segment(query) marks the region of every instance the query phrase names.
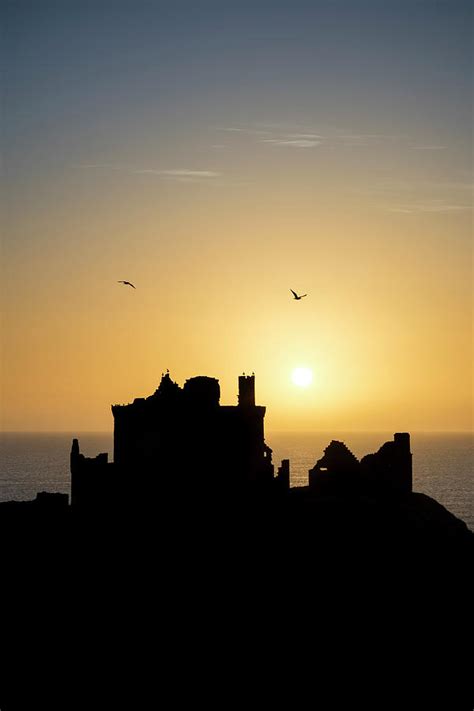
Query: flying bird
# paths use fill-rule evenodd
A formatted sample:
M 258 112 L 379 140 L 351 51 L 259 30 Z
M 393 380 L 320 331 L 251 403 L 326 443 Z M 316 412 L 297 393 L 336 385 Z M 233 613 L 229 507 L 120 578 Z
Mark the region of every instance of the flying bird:
M 302 295 L 298 295 L 296 292 L 291 289 L 290 290 L 295 298 L 293 299 L 299 300 L 304 297 L 308 295 L 306 294 Z
M 131 286 L 132 288 L 136 289 L 136 288 L 131 282 L 123 280 L 118 280 L 118 283 L 122 283 L 122 284 Z

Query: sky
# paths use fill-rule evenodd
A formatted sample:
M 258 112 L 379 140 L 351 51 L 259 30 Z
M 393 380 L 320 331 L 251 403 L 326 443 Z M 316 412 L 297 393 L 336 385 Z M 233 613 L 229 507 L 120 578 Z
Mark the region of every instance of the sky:
M 152 394 L 166 368 L 178 383 L 198 374 L 220 378 L 222 404 L 236 404 L 238 374 L 256 372 L 257 403 L 267 405 L 266 430 L 468 430 L 472 428 L 472 22 L 470 2 L 459 0 L 172 1 L 2 0 L 2 321 L 1 325 L 2 423 L 3 430 L 95 431 L 113 429 L 110 405 Z M 297 366 L 311 369 L 314 379 L 308 388 L 296 387 L 290 376 Z M 290 289 L 309 296 L 294 301 Z M 133 281 L 135 291 L 117 281 Z

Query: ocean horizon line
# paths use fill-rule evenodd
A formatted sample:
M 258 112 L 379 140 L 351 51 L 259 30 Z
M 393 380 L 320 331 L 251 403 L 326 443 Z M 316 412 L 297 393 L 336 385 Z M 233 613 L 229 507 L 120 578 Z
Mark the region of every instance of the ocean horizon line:
M 381 434 L 393 433 L 395 431 L 407 431 L 411 434 L 449 434 L 474 435 L 474 430 L 461 430 L 439 429 L 426 430 L 414 429 L 402 429 L 394 430 L 393 428 L 377 429 L 359 429 L 332 428 L 328 429 L 316 429 L 312 430 L 302 429 L 268 429 L 265 435 L 290 434 L 326 434 L 336 433 Z M 58 434 L 83 435 L 97 434 L 98 435 L 109 435 L 113 436 L 113 430 L 68 430 L 0 430 L 0 435 L 13 434 L 24 434 L 45 435 Z

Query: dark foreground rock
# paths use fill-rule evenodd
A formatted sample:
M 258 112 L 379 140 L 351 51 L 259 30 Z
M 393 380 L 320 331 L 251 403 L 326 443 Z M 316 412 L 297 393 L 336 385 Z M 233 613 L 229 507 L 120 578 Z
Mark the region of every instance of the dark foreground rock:
M 353 706 L 408 709 L 471 709 L 472 599 L 473 534 L 440 504 L 419 493 L 388 499 L 361 497 L 317 498 L 304 488 L 270 502 L 241 500 L 195 501 L 183 498 L 137 510 L 124 510 L 112 516 L 97 513 L 82 514 L 63 506 L 0 505 L 0 528 L 2 544 L 2 711 L 24 708 L 101 709 L 118 708 L 272 706 L 331 709 Z

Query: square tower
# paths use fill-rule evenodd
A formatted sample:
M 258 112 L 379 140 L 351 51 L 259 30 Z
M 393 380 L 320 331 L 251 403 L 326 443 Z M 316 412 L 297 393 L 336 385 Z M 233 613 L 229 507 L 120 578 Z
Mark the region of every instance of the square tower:
M 247 376 L 244 374 L 239 377 L 239 384 L 238 405 L 241 407 L 255 407 L 255 378 L 254 374 Z

